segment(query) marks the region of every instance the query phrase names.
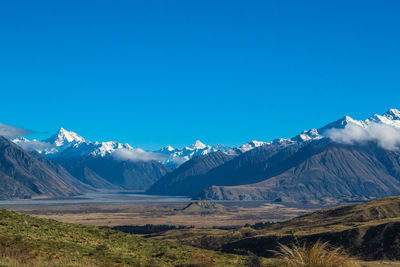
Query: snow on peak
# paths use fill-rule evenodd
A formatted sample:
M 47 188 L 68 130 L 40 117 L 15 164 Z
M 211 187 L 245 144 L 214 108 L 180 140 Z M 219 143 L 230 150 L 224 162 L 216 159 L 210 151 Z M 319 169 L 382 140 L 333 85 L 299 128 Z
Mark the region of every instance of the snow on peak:
M 195 149 L 203 149 L 207 147 L 206 145 L 199 140 L 198 140 L 191 146 Z
M 382 115 L 385 117 L 392 120 L 400 120 L 400 111 L 396 109 L 391 109 L 384 114 Z
M 258 141 L 254 140 L 253 140 L 251 141 L 250 141 L 246 143 L 239 147 L 239 150 L 243 153 L 260 146 L 267 144 L 267 142 Z
M 384 124 L 398 128 L 400 128 L 400 111 L 396 109 L 391 109 L 382 115 L 378 115 L 376 114 L 365 120 L 365 123 L 367 126 L 371 124 L 372 123 L 380 123 Z
M 365 120 L 356 120 L 348 116 L 346 116 L 321 128 L 304 131 L 292 138 L 284 139 L 275 139 L 270 142 L 265 142 L 253 140 L 248 142 L 237 148 L 232 148 L 222 145 L 207 145 L 198 140 L 192 145 L 181 148 L 175 148 L 168 146 L 156 151 L 150 153 L 161 155 L 158 160 L 170 167 L 176 167 L 188 160 L 194 157 L 214 152 L 219 151 L 232 155 L 239 155 L 255 148 L 267 145 L 283 147 L 291 145 L 303 145 L 313 140 L 324 138 L 329 130 L 336 129 L 344 129 L 347 125 L 358 126 L 363 128 L 367 128 L 375 123 L 380 123 L 400 128 L 400 111 L 396 109 L 391 109 L 382 115 L 374 115 Z M 61 128 L 58 132 L 47 139 L 42 141 L 33 140 L 31 141 L 23 137 L 15 138 L 13 142 L 28 150 L 33 150 L 46 155 L 51 154 L 61 154 L 68 157 L 74 155 L 81 156 L 90 155 L 96 157 L 104 157 L 115 152 L 137 152 L 135 158 L 145 156 L 146 151 L 139 149 L 134 149 L 130 145 L 112 141 L 106 142 L 95 142 L 87 141 L 77 133 Z
M 154 153 L 161 153 L 167 156 L 162 162 L 168 166 L 174 168 L 182 164 L 187 161 L 196 156 L 203 155 L 220 150 L 228 150 L 228 148 L 224 146 L 218 145 L 214 147 L 214 146 L 205 145 L 205 144 L 198 140 L 194 144 L 181 148 L 174 148 L 170 146 L 165 147 L 157 151 L 154 151 Z
M 100 142 L 93 143 L 94 148 L 92 148 L 92 150 L 89 154 L 93 156 L 97 156 L 104 157 L 118 150 L 124 149 L 125 150 L 134 150 L 132 146 L 131 146 L 127 143 L 124 144 L 122 143 L 111 141 L 107 141 L 109 142 L 104 142 L 98 143 Z
M 361 127 L 364 127 L 365 125 L 363 121 L 357 120 L 354 119 L 349 116 L 346 115 L 343 119 L 343 126 L 346 126 L 348 124 L 353 124 L 357 125 Z
M 212 146 L 212 149 L 217 151 L 226 152 L 232 149 L 232 147 L 221 144 L 216 144 Z
M 85 139 L 76 133 L 71 131 L 67 131 L 67 130 L 63 128 L 59 128 L 61 129 L 55 134 L 49 138 L 43 141 L 50 143 L 51 143 L 58 147 L 66 145 L 73 143 L 81 143 L 85 142 Z
M 17 137 L 13 139 L 12 138 L 12 142 L 13 142 L 17 144 L 20 143 L 29 142 L 31 141 L 26 138 L 22 136 L 18 136 L 20 137 Z
M 266 142 L 253 140 L 250 142 L 248 143 L 250 143 L 256 147 L 261 146 L 266 144 Z
M 175 151 L 175 147 L 174 149 L 173 147 L 169 145 L 167 146 L 162 148 L 158 151 L 157 152 L 165 153 L 169 154 L 168 153 Z
M 342 129 L 346 127 L 346 126 L 350 124 L 359 126 L 364 128 L 366 125 L 365 121 L 360 120 L 356 120 L 348 116 L 344 116 L 344 117 L 336 121 L 332 122 L 327 125 L 323 127 L 318 129 L 318 133 L 322 135 L 325 135 L 326 132 L 332 129 Z
M 296 138 L 292 138 L 295 139 L 299 139 L 296 141 L 304 141 L 302 142 L 314 140 L 322 138 L 322 137 L 319 133 L 317 129 L 309 129 L 311 130 L 301 132 Z
M 175 150 L 172 146 L 168 146 L 164 148 L 168 151 L 174 151 Z

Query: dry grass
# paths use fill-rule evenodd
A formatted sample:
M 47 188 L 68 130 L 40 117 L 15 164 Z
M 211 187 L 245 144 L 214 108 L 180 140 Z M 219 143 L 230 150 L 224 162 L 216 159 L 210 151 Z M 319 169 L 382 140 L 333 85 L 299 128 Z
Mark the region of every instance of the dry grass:
M 351 258 L 346 254 L 339 248 L 330 248 L 328 243 L 322 243 L 318 241 L 312 245 L 302 244 L 304 245 L 294 245 L 291 247 L 280 244 L 280 251 L 277 253 L 281 261 L 281 266 L 290 267 L 355 267 L 359 266 L 356 261 Z
M 57 204 L 15 205 L 0 205 L 0 207 L 35 216 L 42 218 L 52 219 L 63 222 L 88 225 L 105 226 L 130 225 L 163 224 L 171 222 L 172 224 L 202 227 L 226 226 L 230 225 L 237 226 L 248 224 L 253 224 L 262 221 L 277 221 L 286 220 L 306 213 L 306 210 L 290 208 L 280 204 L 246 203 L 229 204 L 219 209 L 213 210 L 206 212 L 200 209 L 183 209 L 189 204 L 185 202 L 181 203 L 145 203 L 139 202 L 137 203 L 106 203 L 64 204 Z
M 296 235 L 307 235 L 328 232 L 337 232 L 342 231 L 356 227 L 367 225 L 376 225 L 388 222 L 399 221 L 400 219 L 400 197 L 389 197 L 364 203 L 342 206 L 329 209 L 320 210 L 304 216 L 297 217 L 288 221 L 273 225 L 260 231 L 260 234 L 267 235 L 271 234 L 275 235 L 279 233 L 283 235 L 287 232 L 296 229 Z

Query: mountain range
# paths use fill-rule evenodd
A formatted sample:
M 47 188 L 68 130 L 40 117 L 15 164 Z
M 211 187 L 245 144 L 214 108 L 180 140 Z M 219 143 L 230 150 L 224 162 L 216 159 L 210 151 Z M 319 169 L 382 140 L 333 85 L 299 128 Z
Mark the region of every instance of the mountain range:
M 147 194 L 170 195 L 187 195 L 194 198 L 226 200 L 263 200 L 281 202 L 327 203 L 349 201 L 359 201 L 400 194 L 400 111 L 392 109 L 382 115 L 374 115 L 364 120 L 356 120 L 346 116 L 323 127 L 304 131 L 292 138 L 280 138 L 269 142 L 251 141 L 239 147 L 230 147 L 222 145 L 209 146 L 197 141 L 192 145 L 181 148 L 165 147 L 155 151 L 148 151 L 115 141 L 103 142 L 89 141 L 78 134 L 61 128 L 57 133 L 41 141 L 28 139 L 21 137 L 13 139 L 2 138 L 0 165 L 0 181 L 5 188 L 1 193 L 3 198 L 16 198 L 33 197 L 41 195 L 52 196 L 68 196 L 92 190 L 147 190 Z
M 140 148 L 134 148 L 127 143 L 122 143 L 114 141 L 102 142 L 85 140 L 84 138 L 75 132 L 60 128 L 57 133 L 42 141 L 35 140 L 29 140 L 24 137 L 13 138 L 13 142 L 25 149 L 29 151 L 35 151 L 50 158 L 61 157 L 80 157 L 84 156 L 103 157 L 113 156 L 124 160 L 143 161 L 152 160 L 157 161 L 171 168 L 175 168 L 194 157 L 218 151 L 222 151 L 227 153 L 236 155 L 265 144 L 265 142 L 251 141 L 242 145 L 241 147 L 235 148 L 218 144 L 213 146 L 207 145 L 198 140 L 190 146 L 186 146 L 182 148 L 175 148 L 167 146 L 155 151 L 146 151 Z
M 29 140 L 23 137 L 13 138 L 13 142 L 28 151 L 32 151 L 40 154 L 63 166 L 69 173 L 84 183 L 96 189 L 130 190 L 139 191 L 146 190 L 159 179 L 181 164 L 199 156 L 202 156 L 219 151 L 231 155 L 225 157 L 231 157 L 255 147 L 262 145 L 263 142 L 252 141 L 238 148 L 232 148 L 221 145 L 210 146 L 204 144 L 198 140 L 192 145 L 181 148 L 173 148 L 170 146 L 154 151 L 148 151 L 138 148 L 133 148 L 130 144 L 113 141 L 103 142 L 89 141 L 78 134 L 74 132 L 61 128 L 58 132 L 46 139 L 41 141 L 35 140 Z
M 363 121 L 353 119 L 347 116 L 318 129 L 311 129 L 289 139 L 277 139 L 223 161 L 211 153 L 191 160 L 182 165 L 156 182 L 147 192 L 154 194 L 189 195 L 195 198 L 225 200 L 263 200 L 281 202 L 309 202 L 313 203 L 347 201 L 359 201 L 400 194 L 400 154 L 398 148 L 400 144 L 400 111 L 392 109 L 381 116 L 375 115 Z M 204 164 L 198 161 L 208 162 L 207 166 L 215 165 L 213 168 L 203 168 L 202 172 L 187 169 L 192 168 L 196 169 Z M 211 165 L 209 161 L 215 161 Z

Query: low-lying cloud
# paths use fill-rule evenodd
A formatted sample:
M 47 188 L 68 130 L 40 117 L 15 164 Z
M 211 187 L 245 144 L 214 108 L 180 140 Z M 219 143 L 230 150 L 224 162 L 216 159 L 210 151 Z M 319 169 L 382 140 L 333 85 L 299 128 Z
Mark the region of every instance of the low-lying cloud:
M 30 152 L 32 151 L 36 151 L 40 153 L 43 151 L 52 151 L 50 150 L 55 148 L 54 147 L 53 145 L 48 143 L 35 140 L 27 142 L 17 142 L 17 144 L 25 150 Z
M 132 150 L 128 149 L 118 149 L 112 153 L 112 156 L 117 159 L 120 160 L 142 161 L 149 161 L 153 160 L 158 161 L 164 160 L 167 156 L 157 153 L 144 151 L 143 149 L 136 149 Z
M 332 129 L 327 131 L 325 135 L 334 141 L 340 143 L 348 144 L 361 143 L 372 141 L 376 142 L 379 146 L 385 149 L 390 150 L 399 150 L 400 144 L 400 129 L 393 126 L 388 125 L 380 123 L 371 123 L 365 128 L 358 125 L 352 124 L 348 124 L 342 129 Z
M 12 138 L 20 136 L 23 136 L 28 134 L 32 132 L 31 131 L 26 129 L 20 128 L 15 126 L 7 125 L 0 123 L 0 136 L 3 136 L 8 138 Z

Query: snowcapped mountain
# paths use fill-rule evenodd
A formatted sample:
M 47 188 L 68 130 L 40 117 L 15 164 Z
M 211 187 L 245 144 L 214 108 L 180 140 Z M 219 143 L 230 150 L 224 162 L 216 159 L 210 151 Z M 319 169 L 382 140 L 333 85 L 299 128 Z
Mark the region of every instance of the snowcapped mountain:
M 170 146 L 165 147 L 157 151 L 151 152 L 138 148 L 134 148 L 127 143 L 123 143 L 112 141 L 105 142 L 89 141 L 78 134 L 72 131 L 61 128 L 57 133 L 42 141 L 34 140 L 29 140 L 23 137 L 16 138 L 12 141 L 28 151 L 35 151 L 41 154 L 51 157 L 78 157 L 89 156 L 102 158 L 113 155 L 120 159 L 133 159 L 137 161 L 141 158 L 145 161 L 154 159 L 170 167 L 176 167 L 196 156 L 203 155 L 213 152 L 220 151 L 226 152 L 232 148 L 222 145 L 217 145 L 213 146 L 207 145 L 198 140 L 192 145 L 181 148 L 174 148 Z
M 225 150 L 226 151 L 230 149 L 226 146 L 220 145 L 213 146 L 207 145 L 198 140 L 194 144 L 181 148 L 175 148 L 168 146 L 153 152 L 158 153 L 165 155 L 166 159 L 162 161 L 165 165 L 174 168 L 191 159 L 196 156 L 203 155 L 213 152 Z
M 350 117 L 346 116 L 325 126 L 318 129 L 310 129 L 310 130 L 301 132 L 300 134 L 292 138 L 288 138 L 286 139 L 282 138 L 276 139 L 270 142 L 254 142 L 255 147 L 264 146 L 284 148 L 292 145 L 296 145 L 297 147 L 301 147 L 313 141 L 322 139 L 327 137 L 331 138 L 332 131 L 338 130 L 342 130 L 349 127 L 363 130 L 368 131 L 368 129 L 377 125 L 381 125 L 400 129 L 400 111 L 396 109 L 391 109 L 385 113 L 381 115 L 376 114 L 364 120 L 357 120 Z M 240 148 L 244 148 L 240 153 L 245 153 L 247 148 L 253 149 L 251 142 L 245 144 L 238 149 L 233 150 L 237 152 Z
M 45 155 L 54 153 L 58 151 L 56 147 L 52 144 L 36 140 L 37 139 L 29 140 L 24 137 L 18 137 L 12 140 L 12 141 L 24 149 L 28 151 L 35 151 L 39 153 L 39 154 L 43 154 Z
M 336 129 L 343 129 L 348 125 L 356 126 L 365 129 L 377 123 L 394 127 L 400 129 L 400 111 L 396 109 L 391 109 L 382 115 L 374 115 L 364 120 L 356 120 L 348 116 L 342 118 L 318 129 L 312 129 L 305 131 L 294 137 L 285 139 L 283 138 L 275 139 L 269 142 L 257 141 L 254 140 L 246 143 L 239 147 L 234 148 L 218 144 L 213 146 L 207 145 L 198 140 L 192 145 L 181 148 L 175 148 L 168 146 L 152 152 L 143 150 L 139 148 L 134 148 L 128 144 L 111 141 L 107 142 L 94 142 L 86 140 L 81 136 L 74 132 L 62 128 L 56 133 L 50 137 L 42 141 L 34 140 L 29 140 L 23 137 L 15 138 L 13 142 L 30 151 L 34 150 L 42 154 L 52 156 L 60 155 L 67 156 L 80 156 L 89 155 L 95 157 L 105 157 L 121 151 L 128 155 L 126 152 L 136 153 L 135 160 L 142 155 L 148 160 L 149 156 L 145 153 L 151 153 L 152 158 L 170 167 L 174 168 L 191 159 L 196 156 L 205 155 L 212 152 L 221 151 L 231 156 L 236 156 L 258 147 L 267 145 L 272 146 L 284 147 L 295 144 L 301 145 L 326 137 L 329 130 Z
M 78 146 L 81 144 L 86 143 L 85 139 L 79 135 L 74 132 L 65 130 L 64 128 L 60 128 L 60 130 L 56 133 L 43 141 L 39 141 L 35 139 L 29 140 L 23 137 L 19 137 L 12 140 L 15 143 L 19 145 L 23 148 L 29 151 L 35 151 L 41 154 L 46 155 L 55 154 L 68 148 L 74 146 Z
M 379 124 L 400 128 L 400 111 L 396 109 L 391 109 L 382 115 L 376 114 L 364 120 L 357 120 L 350 117 L 346 116 L 325 126 L 318 129 L 309 129 L 311 130 L 301 132 L 300 134 L 292 138 L 286 139 L 276 139 L 271 142 L 265 143 L 263 145 L 267 144 L 280 143 L 285 143 L 290 144 L 308 142 L 321 139 L 327 137 L 328 132 L 333 129 L 343 129 L 347 126 L 355 126 L 364 129 L 371 127 L 375 124 Z
M 260 141 L 252 140 L 238 147 L 229 148 L 225 150 L 219 150 L 230 156 L 232 156 L 234 157 L 251 150 L 258 147 L 268 144 L 269 144 L 268 142 L 264 142 Z
M 242 200 L 259 200 L 263 199 L 283 201 L 288 198 L 292 201 L 298 201 L 304 199 L 311 199 L 321 201 L 327 196 L 332 199 L 344 197 L 352 200 L 353 196 L 374 197 L 399 193 L 398 170 L 398 164 L 400 141 L 400 130 L 393 128 L 399 128 L 400 111 L 392 109 L 382 115 L 375 115 L 365 120 L 356 120 L 348 116 L 342 118 L 318 129 L 311 129 L 291 138 L 285 139 L 276 139 L 269 142 L 249 142 L 238 148 L 225 152 L 229 158 L 223 158 L 220 153 L 213 153 L 192 159 L 158 180 L 147 192 L 151 194 L 166 195 L 188 195 L 208 199 Z M 371 190 L 365 190 L 365 184 L 371 184 Z
M 58 152 L 57 156 L 65 156 L 74 157 L 85 156 L 102 157 L 106 157 L 119 150 L 129 150 L 134 151 L 136 150 L 126 143 L 121 143 L 112 141 L 104 142 L 94 142 L 87 141 L 80 143 L 76 143 Z
M 284 148 L 288 146 L 295 145 L 300 146 L 300 147 L 313 141 L 325 138 L 329 135 L 329 131 L 335 129 L 343 129 L 347 126 L 355 126 L 364 129 L 366 129 L 377 124 L 400 128 L 400 111 L 396 109 L 391 109 L 382 115 L 378 115 L 376 114 L 364 120 L 356 120 L 348 116 L 344 116 L 344 117 L 325 126 L 318 129 L 310 129 L 310 130 L 301 132 L 300 134 L 292 138 L 281 138 L 275 139 L 269 142 L 253 141 L 248 142 L 237 148 L 233 148 L 224 152 L 232 156 L 241 154 L 258 147 L 263 146 L 277 147 Z
M 16 144 L 17 144 L 21 146 L 24 144 L 29 143 L 37 140 L 35 139 L 32 141 L 31 141 L 24 137 L 20 136 L 21 137 L 14 138 L 12 141 Z
M 52 144 L 57 147 L 69 146 L 72 144 L 79 144 L 85 142 L 85 139 L 76 133 L 71 131 L 68 131 L 63 128 L 61 128 L 58 132 L 47 139 L 43 140 L 43 142 Z
M 244 144 L 238 148 L 242 153 L 246 152 L 257 147 L 267 144 L 267 142 L 257 141 L 254 140 L 250 141 Z
M 86 156 L 88 155 L 96 157 L 104 157 L 111 154 L 117 150 L 135 150 L 128 144 L 111 141 L 107 142 L 94 142 L 85 140 L 83 137 L 72 131 L 69 131 L 61 127 L 58 132 L 43 141 L 39 141 L 35 139 L 31 141 L 23 137 L 18 137 L 12 141 L 29 151 L 35 151 L 41 154 L 52 156 Z
M 365 124 L 368 125 L 372 123 L 380 123 L 392 126 L 398 128 L 400 128 L 400 111 L 396 109 L 390 109 L 389 111 L 385 113 L 381 116 L 376 114 L 366 120 L 365 119 Z

